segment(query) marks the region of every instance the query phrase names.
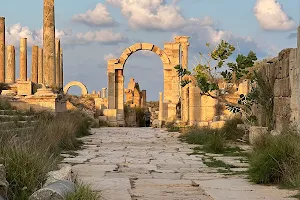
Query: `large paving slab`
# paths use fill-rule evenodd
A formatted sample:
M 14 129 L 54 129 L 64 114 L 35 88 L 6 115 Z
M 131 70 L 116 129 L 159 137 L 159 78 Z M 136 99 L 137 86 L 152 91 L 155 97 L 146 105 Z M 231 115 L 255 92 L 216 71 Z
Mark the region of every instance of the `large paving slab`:
M 280 190 L 275 187 L 270 187 L 250 184 L 247 180 L 237 176 L 229 176 L 219 173 L 217 169 L 207 167 L 202 161 L 203 155 L 188 155 L 194 151 L 190 149 L 195 146 L 183 143 L 178 140 L 179 133 L 169 133 L 159 129 L 145 128 L 101 128 L 99 129 L 93 129 L 94 134 L 83 139 L 85 143 L 84 149 L 77 151 L 78 156 L 67 156 L 64 161 L 73 165 L 73 171 L 77 174 L 79 179 L 91 185 L 94 191 L 99 192 L 102 200 L 194 200 L 222 200 L 241 199 L 245 200 L 266 199 L 294 199 L 289 197 L 295 194 L 295 191 Z M 233 159 L 227 158 L 219 158 L 229 162 Z

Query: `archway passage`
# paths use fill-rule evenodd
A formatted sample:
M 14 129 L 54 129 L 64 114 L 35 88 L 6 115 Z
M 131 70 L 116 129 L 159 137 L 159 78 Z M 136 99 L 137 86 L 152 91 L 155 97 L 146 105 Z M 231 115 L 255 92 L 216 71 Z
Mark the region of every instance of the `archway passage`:
M 188 55 L 189 37 L 187 36 L 176 36 L 174 42 L 166 43 L 164 44 L 164 48 L 163 50 L 157 46 L 150 43 L 137 43 L 125 49 L 120 58 L 108 60 L 108 109 L 106 113 L 112 120 L 114 119 L 116 121 L 111 121 L 112 124 L 120 125 L 124 124 L 124 74 L 123 72 L 125 64 L 128 58 L 134 53 L 141 50 L 151 51 L 158 55 L 163 63 L 164 79 L 163 103 L 163 107 L 159 111 L 164 114 L 164 118 L 169 119 L 176 117 L 176 105 L 180 102 L 181 94 L 180 81 L 176 71 L 174 67 L 181 64 L 183 68 L 187 68 Z
M 64 88 L 64 90 L 63 88 L 65 94 L 67 94 L 69 89 L 74 86 L 76 86 L 80 87 L 82 92 L 81 91 L 82 96 L 87 95 L 88 93 L 87 87 L 82 83 L 78 81 L 71 81 L 73 82 L 69 82 Z

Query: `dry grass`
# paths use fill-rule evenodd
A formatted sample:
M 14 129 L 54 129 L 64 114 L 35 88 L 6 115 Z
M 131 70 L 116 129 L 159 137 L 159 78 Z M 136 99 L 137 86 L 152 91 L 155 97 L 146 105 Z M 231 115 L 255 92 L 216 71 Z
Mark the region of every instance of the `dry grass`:
M 56 169 L 58 163 L 60 159 L 60 153 L 65 150 L 74 150 L 81 146 L 81 141 L 76 138 L 85 136 L 90 134 L 89 130 L 92 120 L 83 114 L 78 112 L 66 113 L 55 115 L 45 112 L 42 113 L 36 113 L 36 118 L 35 120 L 39 122 L 32 130 L 25 130 L 21 132 L 14 133 L 13 131 L 8 132 L 1 129 L 0 132 L 0 163 L 4 164 L 7 172 L 7 180 L 9 183 L 9 199 L 14 200 L 27 200 L 31 194 L 42 186 L 46 178 L 46 174 L 50 171 Z

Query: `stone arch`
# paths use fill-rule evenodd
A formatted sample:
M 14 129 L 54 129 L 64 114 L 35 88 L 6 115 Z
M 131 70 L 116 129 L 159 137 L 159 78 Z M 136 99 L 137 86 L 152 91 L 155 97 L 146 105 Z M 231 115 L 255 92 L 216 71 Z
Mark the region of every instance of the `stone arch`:
M 117 125 L 124 125 L 124 75 L 123 73 L 126 62 L 131 55 L 136 52 L 142 50 L 152 51 L 159 56 L 163 64 L 164 87 L 163 94 L 163 107 L 161 108 L 162 116 L 162 120 L 169 119 L 173 119 L 176 114 L 176 106 L 181 97 L 180 84 L 180 80 L 174 67 L 180 64 L 186 69 L 188 65 L 188 56 L 189 36 L 176 36 L 173 42 L 164 43 L 164 48 L 162 49 L 157 46 L 150 43 L 137 43 L 125 49 L 119 58 L 115 59 L 111 59 L 107 61 L 108 90 L 108 108 L 105 115 L 110 116 L 110 123 Z
M 151 51 L 158 55 L 162 61 L 163 64 L 165 65 L 169 65 L 170 63 L 170 61 L 166 53 L 161 49 L 157 46 L 150 43 L 137 43 L 133 45 L 124 50 L 124 52 L 123 52 L 118 60 L 118 65 L 119 63 L 122 67 L 122 69 L 123 69 L 126 62 L 129 57 L 134 53 L 138 51 L 143 50 Z
M 88 91 L 86 86 L 82 83 L 78 81 L 71 81 L 73 82 L 69 82 L 64 88 L 64 90 L 63 88 L 65 94 L 67 94 L 69 89 L 73 86 L 77 86 L 81 88 L 82 92 L 82 94 L 83 96 L 88 94 Z

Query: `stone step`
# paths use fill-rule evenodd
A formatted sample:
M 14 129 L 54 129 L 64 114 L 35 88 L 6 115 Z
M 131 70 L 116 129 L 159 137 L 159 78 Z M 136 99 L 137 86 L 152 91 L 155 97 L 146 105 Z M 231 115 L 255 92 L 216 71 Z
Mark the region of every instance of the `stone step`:
M 0 115 L 0 122 L 17 121 L 15 120 L 20 121 L 25 121 L 33 119 L 35 117 L 34 115 L 30 116 L 24 115 L 25 116 L 20 115 L 22 116 L 18 115 Z
M 7 130 L 15 128 L 20 128 L 34 125 L 39 121 L 15 121 L 17 122 L 13 121 L 8 121 L 10 122 L 0 122 L 0 128 L 3 130 Z
M 15 110 L 0 110 L 0 115 L 28 115 L 28 112 L 21 111 Z
M 14 128 L 3 130 L 5 132 L 14 133 L 12 134 L 24 133 L 26 131 L 32 131 L 35 127 L 30 126 L 28 127 L 18 128 Z

